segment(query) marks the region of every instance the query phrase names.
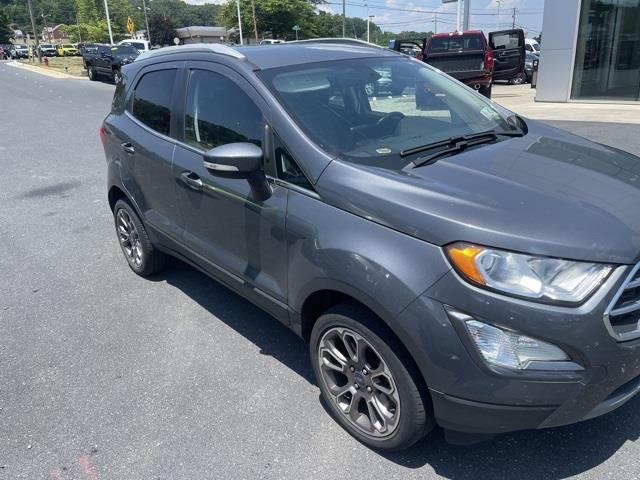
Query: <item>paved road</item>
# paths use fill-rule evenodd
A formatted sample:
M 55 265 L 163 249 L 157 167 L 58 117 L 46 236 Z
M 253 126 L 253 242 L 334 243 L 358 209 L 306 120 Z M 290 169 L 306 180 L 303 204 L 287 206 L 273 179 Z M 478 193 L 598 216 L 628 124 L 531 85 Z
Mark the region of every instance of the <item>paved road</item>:
M 505 435 L 485 444 L 465 448 L 446 445 L 439 431 L 403 454 L 381 455 L 362 446 L 339 428 L 321 407 L 303 342 L 278 323 L 236 295 L 188 267 L 180 264 L 154 280 L 143 280 L 130 272 L 116 244 L 105 194 L 105 163 L 96 131 L 109 106 L 113 87 L 107 84 L 53 79 L 0 64 L 0 352 L 0 479 L 152 479 L 257 478 L 482 479 L 486 478 L 549 479 L 572 477 L 629 479 L 640 478 L 640 399 L 631 402 L 613 414 L 575 426 Z M 591 134 L 597 140 L 620 138 L 620 145 L 640 154 L 640 131 L 618 137 L 621 126 L 564 124 L 566 128 Z

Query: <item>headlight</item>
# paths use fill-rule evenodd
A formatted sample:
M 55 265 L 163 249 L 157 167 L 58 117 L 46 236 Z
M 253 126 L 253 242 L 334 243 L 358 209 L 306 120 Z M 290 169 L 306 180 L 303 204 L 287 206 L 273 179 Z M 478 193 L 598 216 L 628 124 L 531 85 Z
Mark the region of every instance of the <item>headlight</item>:
M 580 262 L 521 254 L 458 242 L 445 247 L 445 251 L 450 261 L 458 273 L 466 280 L 478 286 L 512 295 L 536 300 L 548 303 L 560 303 L 579 304 L 589 297 L 602 283 L 613 269 L 612 265 L 584 262 Z

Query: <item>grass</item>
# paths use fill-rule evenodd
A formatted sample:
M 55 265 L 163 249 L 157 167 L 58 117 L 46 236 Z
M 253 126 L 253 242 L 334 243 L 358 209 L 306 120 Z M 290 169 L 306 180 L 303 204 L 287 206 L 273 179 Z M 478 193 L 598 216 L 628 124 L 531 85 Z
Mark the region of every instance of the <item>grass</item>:
M 34 64 L 25 59 L 19 61 L 22 63 L 39 66 L 75 76 L 87 76 L 86 70 L 83 68 L 82 59 L 83 58 L 74 56 L 75 57 L 48 57 L 49 66 L 45 67 L 44 58 L 42 64 L 39 64 L 36 57 Z

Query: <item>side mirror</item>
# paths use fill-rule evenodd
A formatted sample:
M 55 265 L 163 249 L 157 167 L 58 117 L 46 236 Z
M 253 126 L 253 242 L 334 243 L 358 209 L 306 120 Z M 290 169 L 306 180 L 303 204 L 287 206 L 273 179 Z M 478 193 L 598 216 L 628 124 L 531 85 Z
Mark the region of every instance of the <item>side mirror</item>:
M 204 165 L 209 171 L 230 174 L 238 174 L 244 177 L 260 170 L 262 166 L 263 153 L 262 149 L 253 143 L 243 142 L 222 145 L 211 149 L 203 153 L 203 161 Z

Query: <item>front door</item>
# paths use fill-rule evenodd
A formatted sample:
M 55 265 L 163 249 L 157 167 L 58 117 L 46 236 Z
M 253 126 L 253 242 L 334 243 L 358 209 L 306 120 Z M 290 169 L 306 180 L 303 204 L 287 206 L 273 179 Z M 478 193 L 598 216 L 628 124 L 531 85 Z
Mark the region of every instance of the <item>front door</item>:
M 172 110 L 174 101 L 174 89 L 178 82 L 179 64 L 167 62 L 144 70 L 136 82 L 130 104 L 124 117 L 125 125 L 118 128 L 118 137 L 121 144 L 122 156 L 127 158 L 121 171 L 123 184 L 132 195 L 141 211 L 148 226 L 177 240 L 182 236 L 182 222 L 181 213 L 176 200 L 176 191 L 172 165 L 175 141 L 172 137 L 175 126 L 175 115 Z
M 181 144 L 177 144 L 174 156 L 174 174 L 177 180 L 179 200 L 185 223 L 184 244 L 218 276 L 224 275 L 281 302 L 286 302 L 286 265 L 285 222 L 287 190 L 272 183 L 270 196 L 266 199 L 257 193 L 248 180 L 228 174 L 208 170 L 203 163 L 203 152 L 219 145 L 237 142 L 251 142 L 266 149 L 268 108 L 251 86 L 236 73 L 226 67 L 209 62 L 192 62 L 187 68 Z
M 494 57 L 494 67 L 493 80 L 508 80 L 523 72 L 525 67 L 526 55 L 524 30 L 519 29 L 493 32 L 489 33 L 489 41 Z

